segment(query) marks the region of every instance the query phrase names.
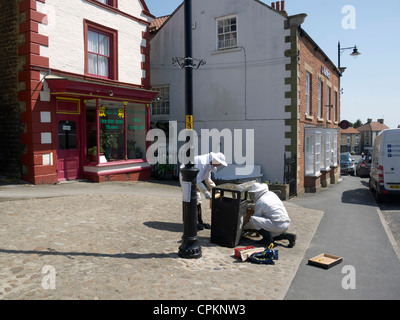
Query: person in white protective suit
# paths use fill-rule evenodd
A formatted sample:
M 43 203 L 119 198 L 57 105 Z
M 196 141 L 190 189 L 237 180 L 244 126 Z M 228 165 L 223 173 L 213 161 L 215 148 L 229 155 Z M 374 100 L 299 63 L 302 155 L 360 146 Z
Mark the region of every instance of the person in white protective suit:
M 270 191 L 267 184 L 254 183 L 249 191 L 250 199 L 254 194 L 255 211 L 249 222 L 244 226 L 244 230 L 254 229 L 258 231 L 264 238 L 257 243 L 269 246 L 275 240 L 288 240 L 289 243 L 288 247 L 294 247 L 296 239 L 296 234 L 286 233 L 290 225 L 290 219 L 283 203 L 274 192 Z
M 199 169 L 199 172 L 197 176 L 197 207 L 198 221 L 197 228 L 202 231 L 204 228 L 209 229 L 212 227 L 208 224 L 204 223 L 202 218 L 201 201 L 201 193 L 203 193 L 206 199 L 211 199 L 211 195 L 210 190 L 216 186 L 211 177 L 211 172 L 216 172 L 218 167 L 222 166 L 226 167 L 227 165 L 224 154 L 211 152 L 203 155 L 195 156 L 194 160 L 194 164 L 197 169 Z M 182 163 L 181 168 L 183 168 L 186 166 Z M 180 182 L 182 178 L 180 174 Z

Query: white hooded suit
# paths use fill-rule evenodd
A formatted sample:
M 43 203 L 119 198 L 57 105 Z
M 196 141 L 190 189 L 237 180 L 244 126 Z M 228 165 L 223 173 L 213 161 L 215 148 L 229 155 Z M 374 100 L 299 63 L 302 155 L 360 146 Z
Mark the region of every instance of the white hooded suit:
M 258 230 L 263 229 L 270 232 L 273 238 L 287 231 L 290 225 L 290 218 L 282 202 L 274 192 L 269 191 L 268 185 L 266 184 L 255 183 L 249 192 L 254 194 L 255 212 L 251 219 L 244 227 L 244 229 L 253 229 Z

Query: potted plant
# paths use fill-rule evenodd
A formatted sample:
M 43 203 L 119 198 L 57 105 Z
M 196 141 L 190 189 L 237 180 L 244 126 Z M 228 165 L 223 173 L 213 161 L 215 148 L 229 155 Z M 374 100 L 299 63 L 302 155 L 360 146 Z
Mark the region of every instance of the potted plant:
M 135 151 L 135 147 L 136 141 L 132 140 L 128 140 L 127 142 L 128 158 L 129 159 L 135 159 L 136 156 Z
M 135 155 L 137 159 L 141 159 L 142 157 L 142 152 L 140 147 L 135 147 Z
M 158 178 L 162 180 L 171 180 L 172 178 L 174 167 L 174 165 L 167 162 L 168 163 L 162 164 L 158 164 L 156 169 Z
M 265 181 L 268 185 L 269 190 L 274 192 L 278 195 L 281 200 L 289 200 L 289 184 L 280 183 L 278 180 L 275 180 L 274 184 L 269 181 Z
M 109 159 L 111 158 L 111 155 L 113 151 L 118 149 L 118 145 L 117 138 L 118 138 L 116 134 L 108 134 L 104 135 L 103 134 L 104 139 L 104 143 L 106 158 Z
M 94 146 L 88 149 L 88 161 L 91 162 L 97 162 L 97 146 Z M 104 154 L 104 150 L 101 146 L 100 148 L 100 155 L 102 155 Z

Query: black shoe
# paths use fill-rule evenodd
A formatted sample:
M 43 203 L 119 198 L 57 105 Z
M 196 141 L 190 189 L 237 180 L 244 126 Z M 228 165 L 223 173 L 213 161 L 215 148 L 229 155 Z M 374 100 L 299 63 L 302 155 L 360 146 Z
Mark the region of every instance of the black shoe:
M 197 229 L 200 230 L 204 230 L 204 228 L 203 224 L 199 223 L 197 223 Z
M 297 236 L 294 234 L 288 233 L 286 238 L 289 242 L 289 243 L 288 247 L 290 248 L 294 247 L 296 242 Z
M 269 247 L 272 242 L 273 244 L 273 239 L 270 233 L 270 232 L 267 231 L 263 229 L 257 231 L 263 238 L 263 239 L 256 241 L 256 243 L 264 246 Z
M 275 240 L 288 240 L 289 242 L 289 243 L 288 247 L 291 248 L 295 246 L 295 244 L 297 236 L 295 234 L 287 233 L 282 233 L 282 234 L 277 236 L 272 239 Z

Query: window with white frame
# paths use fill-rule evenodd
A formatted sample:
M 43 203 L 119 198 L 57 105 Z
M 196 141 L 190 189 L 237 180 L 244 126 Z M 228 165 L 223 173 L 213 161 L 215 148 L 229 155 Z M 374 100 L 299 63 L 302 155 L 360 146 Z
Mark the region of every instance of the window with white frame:
M 306 134 L 305 139 L 305 175 L 310 176 L 310 175 L 314 175 L 314 135 L 312 134 Z
M 152 115 L 169 115 L 170 113 L 170 90 L 169 86 L 163 86 L 159 87 L 153 87 L 152 89 L 153 91 L 157 91 L 159 93 L 154 101 L 153 100 L 152 107 Z
M 306 129 L 305 134 L 305 176 L 316 176 L 323 170 L 327 170 L 332 165 L 337 165 L 337 140 L 338 136 L 337 131 L 333 130 L 310 129 Z
M 314 173 L 317 174 L 320 172 L 321 166 L 321 133 L 319 132 L 318 131 L 315 135 L 315 152 L 314 169 Z
M 338 137 L 338 133 L 336 132 L 331 132 L 330 136 L 331 138 L 331 157 L 330 155 L 331 166 L 333 166 L 337 165 L 337 157 L 338 159 L 337 150 L 337 145 L 338 145 L 337 141 Z
M 326 146 L 327 148 L 326 141 L 326 134 L 322 133 L 321 136 L 321 170 L 325 170 L 327 169 L 326 160 L 326 155 L 327 157 L 326 150 Z
M 325 132 L 325 144 L 326 142 L 325 150 L 326 154 L 325 155 L 325 167 L 326 169 L 330 167 L 331 163 L 331 137 L 330 139 L 331 133 L 329 132 Z
M 230 16 L 217 19 L 217 49 L 220 50 L 236 47 L 238 43 L 237 38 L 238 33 L 237 32 L 237 16 Z
M 306 74 L 306 115 L 311 115 L 311 75 L 308 71 Z

